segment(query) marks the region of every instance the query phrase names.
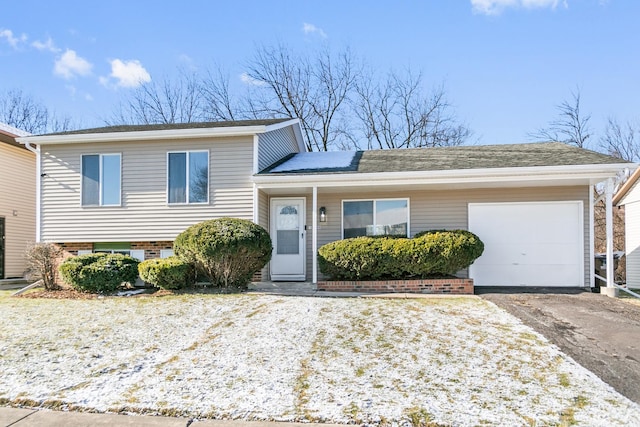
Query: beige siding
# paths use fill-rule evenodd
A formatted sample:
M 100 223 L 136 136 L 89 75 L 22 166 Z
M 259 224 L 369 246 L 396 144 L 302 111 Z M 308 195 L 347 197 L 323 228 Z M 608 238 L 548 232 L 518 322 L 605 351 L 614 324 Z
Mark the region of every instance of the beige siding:
M 35 223 L 36 201 L 36 163 L 35 154 L 25 149 L 0 142 L 0 217 L 4 217 L 6 230 L 5 249 L 5 277 L 22 277 L 26 267 L 24 257 L 24 253 L 28 243 L 35 241 L 36 227 Z
M 258 168 L 261 171 L 283 158 L 292 153 L 300 152 L 298 146 L 292 126 L 287 126 L 282 128 L 259 135 Z
M 468 203 L 578 200 L 583 201 L 584 217 L 585 286 L 589 286 L 590 277 L 589 272 L 590 267 L 589 242 L 590 237 L 589 214 L 589 190 L 587 186 L 574 187 L 481 189 L 446 191 L 397 191 L 390 192 L 330 194 L 318 194 L 318 207 L 325 206 L 327 210 L 327 223 L 320 223 L 318 234 L 318 248 L 322 245 L 342 238 L 341 232 L 342 200 L 385 198 L 408 198 L 410 202 L 410 235 L 423 230 L 444 228 L 449 229 L 468 229 Z M 308 248 L 308 260 L 307 277 L 311 278 L 311 236 L 309 235 L 307 244 Z M 308 213 L 307 224 L 311 225 L 311 195 L 306 193 Z
M 626 262 L 626 280 L 629 287 L 636 288 L 640 288 L 640 200 L 634 202 L 630 202 L 625 205 L 625 240 Z
M 206 219 L 228 216 L 249 219 L 253 218 L 253 187 L 250 179 L 253 165 L 253 142 L 251 137 L 195 140 L 56 145 L 42 147 L 43 173 L 47 174 L 42 181 L 43 190 L 42 211 L 42 238 L 47 241 L 68 242 L 140 241 L 174 240 L 175 236 L 189 226 Z M 167 151 L 209 150 L 210 175 L 209 188 L 209 203 L 205 205 L 168 205 L 167 200 Z M 81 178 L 80 173 L 81 154 L 93 154 L 122 153 L 122 207 L 82 207 L 80 197 Z

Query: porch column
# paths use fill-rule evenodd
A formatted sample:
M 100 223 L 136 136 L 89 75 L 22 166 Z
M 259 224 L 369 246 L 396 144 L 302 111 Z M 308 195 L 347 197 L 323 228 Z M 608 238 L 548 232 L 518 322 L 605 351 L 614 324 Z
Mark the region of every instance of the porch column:
M 593 288 L 595 287 L 595 230 L 595 215 L 594 211 L 595 205 L 597 201 L 594 185 L 593 184 L 589 186 L 590 201 L 589 208 L 589 231 L 590 235 L 589 244 L 589 268 L 590 272 L 589 277 L 590 282 L 590 287 Z
M 606 237 L 606 269 L 607 289 L 605 292 L 606 295 L 613 297 L 617 294 L 615 286 L 613 248 L 613 217 L 612 200 L 614 188 L 613 178 L 608 178 L 605 185 L 605 215 Z
M 317 196 L 317 186 L 313 186 L 312 193 L 312 283 L 316 284 L 317 282 L 317 242 L 318 219 Z

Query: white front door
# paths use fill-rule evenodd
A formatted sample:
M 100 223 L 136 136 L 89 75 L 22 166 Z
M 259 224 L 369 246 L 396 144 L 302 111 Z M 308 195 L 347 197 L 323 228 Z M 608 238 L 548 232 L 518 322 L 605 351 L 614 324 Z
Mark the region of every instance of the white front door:
M 305 202 L 306 198 L 271 198 L 271 216 L 270 233 L 274 247 L 270 266 L 271 280 L 278 281 L 305 281 Z

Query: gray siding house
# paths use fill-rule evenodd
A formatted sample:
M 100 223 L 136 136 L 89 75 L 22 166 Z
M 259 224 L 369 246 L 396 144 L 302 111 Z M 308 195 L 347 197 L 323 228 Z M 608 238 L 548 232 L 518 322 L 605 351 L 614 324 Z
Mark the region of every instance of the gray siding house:
M 173 125 L 119 126 L 21 138 L 20 142 L 36 148 L 40 198 L 36 231 L 40 240 L 58 243 L 73 254 L 95 251 L 126 251 L 141 259 L 170 255 L 174 238 L 187 227 L 202 220 L 227 216 L 250 219 L 268 229 L 274 242 L 273 260 L 262 273 L 262 280 L 319 282 L 316 251 L 324 243 L 351 236 L 386 234 L 412 236 L 425 229 L 467 229 L 479 235 L 486 247 L 485 252 L 467 271 L 458 272 L 461 277 L 473 277 L 476 286 L 565 286 L 588 287 L 593 284 L 593 185 L 612 182 L 618 172 L 633 165 L 605 155 L 557 143 L 311 153 L 307 152 L 298 120 L 286 119 Z

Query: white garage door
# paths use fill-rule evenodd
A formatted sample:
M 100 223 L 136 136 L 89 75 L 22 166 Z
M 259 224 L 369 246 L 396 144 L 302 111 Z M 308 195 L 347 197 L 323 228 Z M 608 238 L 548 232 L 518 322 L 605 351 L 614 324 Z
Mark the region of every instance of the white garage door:
M 584 271 L 583 206 L 581 201 L 564 202 L 504 203 L 469 203 L 469 230 L 479 236 L 485 245 L 485 251 L 470 268 L 470 275 L 476 286 L 584 286 Z

